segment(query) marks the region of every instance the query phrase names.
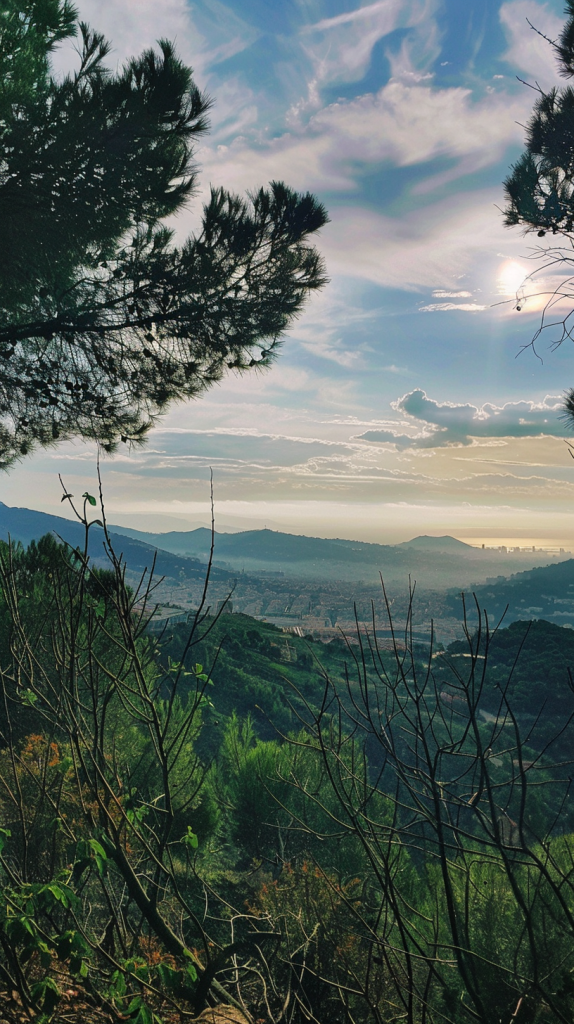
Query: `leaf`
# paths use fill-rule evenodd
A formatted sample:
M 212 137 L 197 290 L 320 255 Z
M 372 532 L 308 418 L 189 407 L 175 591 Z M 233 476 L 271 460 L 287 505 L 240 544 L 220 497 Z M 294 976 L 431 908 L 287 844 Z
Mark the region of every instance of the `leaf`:
M 122 997 L 126 995 L 127 987 L 125 977 L 122 971 L 118 970 L 112 974 L 111 981 L 111 987 L 113 996 Z
M 0 828 L 0 853 L 2 852 L 6 842 L 11 836 L 11 830 L 6 828 Z
M 161 963 L 156 966 L 156 971 L 163 986 L 170 991 L 176 991 L 180 988 L 181 972 L 164 963 Z
M 36 949 L 39 955 L 41 966 L 46 969 L 50 968 L 52 961 L 52 955 L 49 947 L 45 941 L 39 939 Z
M 87 492 L 87 491 L 83 493 L 82 497 L 86 499 L 89 503 L 92 506 L 96 506 L 97 502 L 95 497 L 91 495 Z
M 130 1017 L 133 1024 L 154 1024 L 154 1016 L 150 1008 L 144 1002 L 141 996 L 136 996 L 131 1001 L 126 1011 L 126 1015 Z
M 36 1004 L 41 1006 L 44 1013 L 51 1015 L 60 1000 L 61 993 L 55 981 L 51 978 L 46 978 L 32 987 L 31 994 L 32 1001 Z
M 29 689 L 23 691 L 20 697 L 22 704 L 33 708 L 38 699 L 38 695 Z
M 198 836 L 193 832 L 192 828 L 188 824 L 186 834 L 181 838 L 181 842 L 193 849 L 197 849 L 199 844 Z

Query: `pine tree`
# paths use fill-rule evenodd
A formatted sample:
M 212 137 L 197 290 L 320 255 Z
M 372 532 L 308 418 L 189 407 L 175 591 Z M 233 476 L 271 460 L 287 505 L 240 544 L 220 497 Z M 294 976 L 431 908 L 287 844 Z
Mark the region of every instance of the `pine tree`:
M 574 88 L 568 85 L 545 92 L 537 85 L 539 95 L 528 124 L 525 150 L 504 183 L 507 200 L 505 223 L 509 226 L 521 225 L 527 232 L 536 232 L 538 238 L 552 237 L 551 243 L 540 243 L 546 269 L 550 265 L 566 268 L 571 273 L 574 238 Z M 574 0 L 566 0 L 567 20 L 557 41 L 548 40 L 557 60 L 559 72 L 565 78 L 574 78 Z M 533 346 L 540 334 L 548 326 L 561 329 L 561 336 L 554 339 L 554 346 L 573 339 L 571 319 L 573 311 L 561 319 L 560 314 L 547 319 L 546 312 L 553 308 L 557 300 L 572 299 L 570 280 L 563 280 L 554 294 L 550 295 L 540 326 L 533 339 Z M 565 421 L 574 427 L 574 388 L 566 391 L 563 405 Z
M 228 371 L 268 366 L 277 352 L 282 334 L 300 310 L 310 291 L 325 284 L 322 260 L 306 239 L 328 220 L 324 209 L 311 194 L 298 194 L 277 181 L 243 200 L 223 189 L 212 189 L 199 233 L 178 246 L 164 220 L 181 210 L 193 195 L 198 175 L 193 163 L 194 143 L 207 131 L 209 101 L 193 83 L 192 73 L 165 39 L 112 74 L 105 63 L 110 47 L 105 39 L 81 22 L 67 0 L 4 0 L 0 14 L 0 460 L 5 467 L 37 446 L 74 436 L 97 440 L 108 451 L 121 441 L 141 442 L 154 419 L 173 400 L 196 397 Z M 50 53 L 58 42 L 79 33 L 80 69 L 58 82 L 51 74 Z
M 513 168 L 504 185 L 508 203 L 504 214 L 507 226 L 521 225 L 528 231 L 536 231 L 540 238 L 548 233 L 571 236 L 574 224 L 574 88 L 567 86 L 561 89 L 553 88 L 547 94 L 538 87 L 539 96 L 528 124 L 525 151 Z M 557 42 L 551 42 L 561 75 L 566 78 L 574 78 L 574 0 L 567 0 L 566 11 L 569 17 Z

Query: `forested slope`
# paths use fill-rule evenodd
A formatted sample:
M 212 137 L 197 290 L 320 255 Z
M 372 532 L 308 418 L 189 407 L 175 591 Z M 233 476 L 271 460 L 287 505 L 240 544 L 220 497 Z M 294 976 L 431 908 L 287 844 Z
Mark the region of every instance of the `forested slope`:
M 573 954 L 574 820 L 570 807 L 573 697 L 568 672 L 574 651 L 572 632 L 543 622 L 515 624 L 491 637 L 486 629 L 444 652 L 398 644 L 395 651 L 379 651 L 364 631 L 360 643 L 313 644 L 243 615 L 198 613 L 196 621 L 158 635 L 147 632 L 153 596 L 129 591 L 112 550 L 106 571 L 48 537 L 26 549 L 0 546 L 0 867 L 1 878 L 0 986 L 40 1021 L 65 1011 L 67 991 L 95 1010 L 141 1024 L 167 1024 L 219 1002 L 257 1019 L 280 1019 L 287 1006 L 292 1024 L 315 1020 L 322 1024 L 383 1024 L 401 1017 L 411 1024 L 464 1024 L 473 1020 L 510 1020 L 527 987 L 531 1020 L 559 1024 L 574 1015 Z

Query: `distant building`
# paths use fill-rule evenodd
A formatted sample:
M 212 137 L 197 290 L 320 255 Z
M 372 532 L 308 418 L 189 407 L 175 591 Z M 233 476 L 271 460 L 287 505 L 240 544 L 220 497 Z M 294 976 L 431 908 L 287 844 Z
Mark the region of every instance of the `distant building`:
M 157 633 L 163 632 L 163 630 L 174 625 L 188 622 L 190 617 L 190 613 L 186 611 L 178 610 L 171 612 L 167 609 L 157 610 L 161 613 L 153 616 L 148 623 L 147 627 L 148 632 Z

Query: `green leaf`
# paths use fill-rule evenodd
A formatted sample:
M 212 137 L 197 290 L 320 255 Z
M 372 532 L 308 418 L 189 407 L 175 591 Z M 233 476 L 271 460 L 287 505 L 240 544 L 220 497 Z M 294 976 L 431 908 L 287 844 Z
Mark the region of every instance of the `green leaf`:
M 126 1015 L 129 1016 L 134 1024 L 154 1024 L 154 1015 L 149 1007 L 143 1000 L 141 996 L 136 996 L 131 1001 L 126 1011 Z
M 20 699 L 22 704 L 30 707 L 34 707 L 38 699 L 38 695 L 29 689 L 25 689 L 20 695 Z
M 36 950 L 39 955 L 41 966 L 45 969 L 49 969 L 52 962 L 52 955 L 49 947 L 45 941 L 39 940 L 37 943 Z
M 186 834 L 181 838 L 181 842 L 193 849 L 197 849 L 199 844 L 198 836 L 193 832 L 192 828 L 188 824 Z
M 113 997 L 122 997 L 126 995 L 127 987 L 125 977 L 123 971 L 117 970 L 112 974 L 110 987 Z
M 96 506 L 97 502 L 96 503 L 96 498 L 88 493 L 89 492 L 84 492 L 82 496 L 84 498 L 88 501 L 91 506 Z
M 6 828 L 0 828 L 0 853 L 2 852 L 7 840 L 11 837 L 11 830 Z
M 70 894 L 65 887 L 56 883 L 51 883 L 41 889 L 40 894 L 43 898 L 51 910 L 54 903 L 60 903 L 66 910 L 70 905 Z
M 31 921 L 26 916 L 19 916 L 8 919 L 5 925 L 5 931 L 11 942 L 15 944 L 24 942 L 35 936 L 35 930 Z
M 31 996 L 33 1003 L 41 1006 L 43 1012 L 50 1015 L 55 1009 L 60 999 L 61 993 L 55 981 L 51 978 L 46 978 L 34 985 L 31 990 Z
M 170 991 L 175 991 L 179 988 L 180 978 L 180 971 L 179 971 L 164 963 L 161 963 L 156 966 L 156 972 L 163 986 Z

